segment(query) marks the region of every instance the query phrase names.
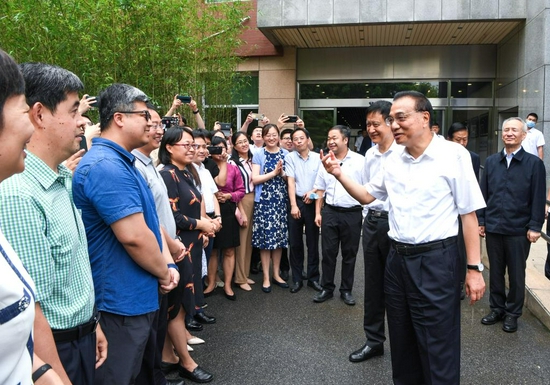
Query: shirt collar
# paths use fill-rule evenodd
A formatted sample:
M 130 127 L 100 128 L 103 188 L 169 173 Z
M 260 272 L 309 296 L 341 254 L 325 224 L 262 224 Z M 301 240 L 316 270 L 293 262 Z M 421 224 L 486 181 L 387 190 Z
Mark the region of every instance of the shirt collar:
M 520 151 L 524 149 L 523 148 L 521 145 L 516 151 L 512 152 L 511 156 L 521 161 L 525 152 L 526 151 Z M 501 152 L 501 160 L 507 156 L 506 150 L 504 147 L 503 150 Z
M 133 149 L 131 153 L 132 154 L 144 164 L 147 166 L 148 165 L 152 163 L 152 159 L 148 156 L 147 156 L 137 149 Z
M 45 190 L 49 189 L 58 179 L 62 184 L 66 186 L 66 180 L 72 178 L 72 172 L 65 166 L 61 164 L 57 167 L 58 174 L 56 173 L 41 159 L 27 150 L 27 156 L 25 162 L 25 170 L 29 173 L 36 179 Z
M 133 155 L 121 146 L 118 144 L 108 139 L 100 137 L 92 139 L 92 142 L 93 146 L 100 146 L 107 147 L 113 150 L 118 153 L 123 157 L 127 159 L 128 162 L 133 163 L 135 159 L 135 156 Z

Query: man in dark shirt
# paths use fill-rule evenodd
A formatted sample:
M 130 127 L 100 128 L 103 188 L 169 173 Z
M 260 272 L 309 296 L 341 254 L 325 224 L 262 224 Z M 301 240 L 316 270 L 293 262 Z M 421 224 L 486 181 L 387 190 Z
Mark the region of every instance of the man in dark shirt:
M 490 302 L 491 312 L 481 319 L 483 325 L 493 325 L 504 318 L 503 331 L 511 333 L 517 331 L 517 318 L 521 316 L 524 301 L 526 261 L 530 250 L 530 244 L 538 240 L 544 220 L 545 196 L 545 170 L 543 162 L 537 157 L 524 151 L 521 144 L 527 133 L 527 126 L 521 118 L 513 117 L 504 121 L 502 131 L 504 150 L 487 158 L 481 184 L 481 189 L 488 207 L 478 210 L 479 232 L 482 237 L 486 236 L 487 249 L 490 265 Z M 505 289 L 505 274 L 507 269 L 509 277 L 509 291 L 507 296 Z
M 468 127 L 463 124 L 459 122 L 454 122 L 450 127 L 447 133 L 447 139 L 456 143 L 460 144 L 466 148 L 467 148 L 469 134 Z M 478 154 L 469 150 L 475 175 L 477 180 L 479 180 L 480 162 L 480 158 Z

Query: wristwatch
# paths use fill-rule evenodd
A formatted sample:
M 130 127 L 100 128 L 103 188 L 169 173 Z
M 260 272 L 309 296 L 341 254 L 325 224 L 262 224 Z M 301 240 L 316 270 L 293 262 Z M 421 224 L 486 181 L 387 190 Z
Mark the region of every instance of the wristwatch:
M 471 270 L 476 270 L 480 272 L 482 272 L 484 269 L 484 265 L 482 263 L 478 263 L 480 264 L 470 265 L 468 263 L 467 268 Z

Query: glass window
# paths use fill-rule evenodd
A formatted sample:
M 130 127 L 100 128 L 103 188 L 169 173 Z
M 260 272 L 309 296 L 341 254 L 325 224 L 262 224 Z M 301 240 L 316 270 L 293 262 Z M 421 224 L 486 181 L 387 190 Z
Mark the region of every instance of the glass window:
M 362 99 L 366 98 L 389 99 L 393 97 L 398 91 L 413 90 L 418 91 L 426 95 L 430 98 L 447 98 L 447 82 L 436 82 L 438 81 L 428 82 L 422 82 L 390 83 L 374 83 L 370 82 L 366 83 L 321 83 L 317 84 L 303 83 L 300 84 L 300 99 Z
M 305 123 L 306 128 L 310 134 L 310 136 L 316 149 L 321 149 L 326 147 L 327 130 L 333 126 L 334 126 L 334 109 L 330 109 L 326 110 L 301 110 L 301 117 Z
M 475 82 L 471 82 L 467 81 L 461 82 L 451 81 L 451 98 L 492 98 L 492 81 Z

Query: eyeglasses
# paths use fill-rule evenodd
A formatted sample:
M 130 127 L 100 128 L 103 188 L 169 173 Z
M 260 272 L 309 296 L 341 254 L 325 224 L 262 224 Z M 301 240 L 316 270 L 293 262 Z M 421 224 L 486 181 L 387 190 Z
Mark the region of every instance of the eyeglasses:
M 234 144 L 236 145 L 242 145 L 247 144 L 250 142 L 243 140 L 241 141 L 239 141 Z
M 161 123 L 156 123 L 158 124 L 153 124 L 152 127 L 154 129 L 161 129 L 165 130 L 166 129 L 166 125 Z
M 183 147 L 188 150 L 191 148 L 194 148 L 192 149 L 197 150 L 199 147 L 199 145 L 194 143 L 177 143 L 175 144 L 171 144 L 174 146 L 179 146 Z
M 415 113 L 420 112 L 424 112 L 422 111 L 410 111 L 412 112 L 404 113 L 399 113 L 394 116 L 390 116 L 387 118 L 385 120 L 386 125 L 390 126 L 396 121 L 400 123 L 405 122 L 409 116 Z
M 291 140 L 293 139 L 289 136 L 290 137 L 283 137 L 282 140 Z
M 151 115 L 148 110 L 142 110 L 140 111 L 115 111 L 115 113 L 132 114 L 139 114 L 145 117 L 146 121 L 151 121 L 152 118 Z

